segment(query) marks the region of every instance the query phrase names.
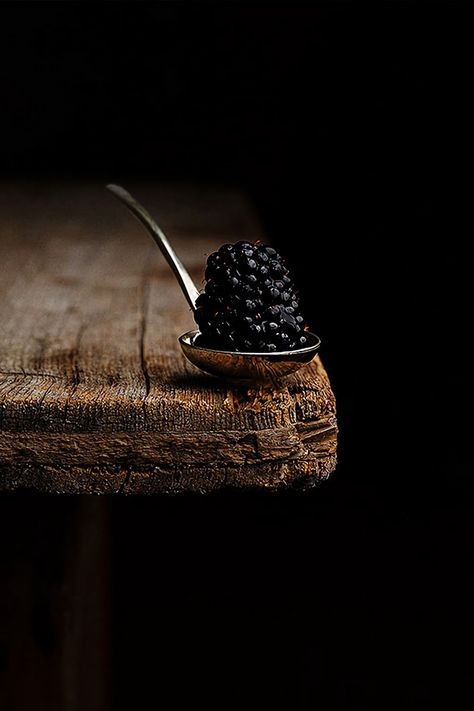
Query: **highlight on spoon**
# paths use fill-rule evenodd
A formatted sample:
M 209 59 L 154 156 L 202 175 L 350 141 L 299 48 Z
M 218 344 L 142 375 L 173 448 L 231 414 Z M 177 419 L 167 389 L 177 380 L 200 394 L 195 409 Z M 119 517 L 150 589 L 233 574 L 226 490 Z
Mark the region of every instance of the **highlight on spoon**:
M 301 349 L 285 352 L 263 353 L 256 353 L 225 351 L 210 349 L 199 345 L 200 331 L 194 330 L 182 335 L 179 339 L 180 344 L 184 354 L 195 366 L 210 374 L 236 380 L 246 381 L 250 383 L 267 382 L 275 382 L 280 378 L 295 372 L 313 360 L 319 349 L 321 341 L 315 334 L 307 332 L 309 345 Z

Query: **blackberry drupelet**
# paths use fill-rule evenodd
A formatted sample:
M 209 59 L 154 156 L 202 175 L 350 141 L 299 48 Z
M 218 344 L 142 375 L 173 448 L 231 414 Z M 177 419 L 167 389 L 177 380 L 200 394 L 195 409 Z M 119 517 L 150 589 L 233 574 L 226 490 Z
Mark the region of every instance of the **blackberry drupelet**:
M 195 319 L 201 331 L 203 343 L 206 347 L 224 350 L 247 352 L 269 352 L 284 351 L 304 347 L 308 341 L 304 332 L 304 320 L 300 310 L 298 297 L 282 258 L 275 249 L 269 246 L 241 241 L 234 244 L 226 244 L 209 256 L 205 273 L 206 283 L 204 292 L 198 298 Z

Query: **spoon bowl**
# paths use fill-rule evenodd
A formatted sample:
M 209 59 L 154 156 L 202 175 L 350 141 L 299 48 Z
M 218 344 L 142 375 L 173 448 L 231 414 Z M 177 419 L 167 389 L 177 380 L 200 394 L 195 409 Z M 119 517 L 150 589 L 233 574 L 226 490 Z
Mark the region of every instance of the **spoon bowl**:
M 303 348 L 287 351 L 271 352 L 237 352 L 209 349 L 200 343 L 201 334 L 197 329 L 182 335 L 179 340 L 184 355 L 196 366 L 207 373 L 236 381 L 251 383 L 275 382 L 280 378 L 298 370 L 314 358 L 320 346 L 320 339 L 314 334 L 305 332 L 309 344 Z M 145 208 L 141 205 L 121 186 L 111 184 L 106 186 L 114 196 L 124 204 L 146 228 L 163 254 L 174 274 L 192 310 L 196 311 L 196 302 L 199 296 L 199 292 L 189 274 L 179 259 L 164 233 Z
M 190 362 L 202 370 L 212 375 L 241 382 L 256 383 L 274 382 L 280 378 L 295 372 L 313 360 L 320 346 L 321 341 L 317 335 L 307 332 L 305 333 L 309 344 L 303 348 L 287 351 L 271 352 L 239 352 L 225 351 L 207 348 L 199 343 L 201 335 L 198 330 L 192 330 L 180 336 L 179 341 L 183 352 Z

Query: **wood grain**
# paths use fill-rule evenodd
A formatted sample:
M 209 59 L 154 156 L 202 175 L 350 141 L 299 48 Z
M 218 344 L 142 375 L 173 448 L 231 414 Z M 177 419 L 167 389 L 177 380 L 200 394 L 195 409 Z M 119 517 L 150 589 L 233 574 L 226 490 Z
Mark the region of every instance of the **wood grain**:
M 140 225 L 99 184 L 61 186 L 3 185 L 0 194 L 0 486 L 9 489 L 23 487 L 62 492 L 127 493 L 192 490 L 205 491 L 223 486 L 276 488 L 290 484 L 311 485 L 334 470 L 336 458 L 336 432 L 335 401 L 326 372 L 319 358 L 275 389 L 237 390 L 196 370 L 181 354 L 176 337 L 193 326 L 192 314 L 159 251 Z M 256 219 L 246 201 L 233 191 L 130 185 L 131 192 L 150 209 L 167 233 L 199 286 L 202 282 L 206 255 L 224 242 L 263 237 Z

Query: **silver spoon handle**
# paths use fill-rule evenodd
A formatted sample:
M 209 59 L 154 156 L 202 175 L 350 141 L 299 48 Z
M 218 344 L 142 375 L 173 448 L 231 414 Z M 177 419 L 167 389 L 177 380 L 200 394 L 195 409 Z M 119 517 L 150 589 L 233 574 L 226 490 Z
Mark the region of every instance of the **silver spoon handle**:
M 188 302 L 193 310 L 196 310 L 196 303 L 199 293 L 191 277 L 177 256 L 163 232 L 145 208 L 138 203 L 125 189 L 120 186 L 109 183 L 106 187 L 110 191 L 122 202 L 126 205 L 129 209 L 147 229 L 160 249 L 175 275 L 182 290 Z

